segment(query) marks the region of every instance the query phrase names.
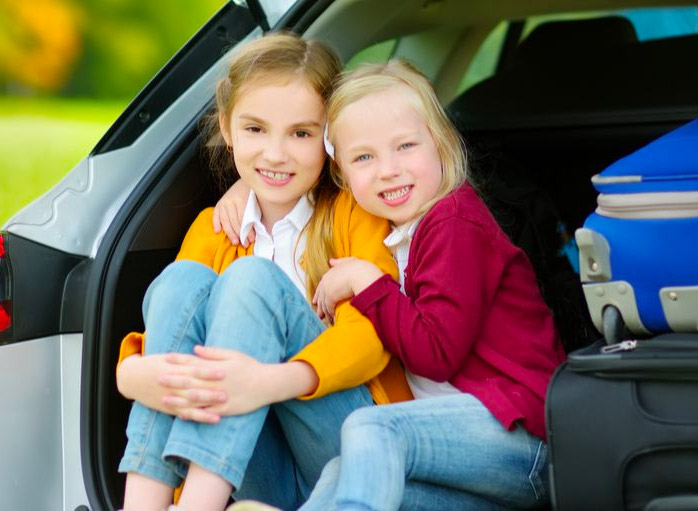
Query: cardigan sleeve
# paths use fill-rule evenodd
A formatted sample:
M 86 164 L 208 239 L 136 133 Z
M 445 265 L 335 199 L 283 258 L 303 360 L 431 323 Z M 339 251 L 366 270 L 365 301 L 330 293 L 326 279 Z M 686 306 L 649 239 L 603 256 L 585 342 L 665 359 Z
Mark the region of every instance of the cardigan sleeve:
M 352 304 L 370 319 L 388 350 L 397 355 L 412 373 L 440 382 L 449 381 L 463 365 L 481 331 L 503 273 L 503 258 L 497 254 L 488 236 L 478 224 L 460 217 L 451 216 L 439 222 L 428 225 L 411 251 L 406 271 L 407 297 L 393 280 L 382 277 L 352 299 Z
M 363 384 L 380 373 L 390 361 L 390 355 L 381 342 L 372 323 L 347 301 L 336 306 L 335 323 L 291 359 L 304 361 L 311 365 L 318 375 L 319 383 L 315 391 L 301 399 L 312 399 L 340 390 Z M 367 213 L 347 193 L 342 193 L 336 201 L 334 224 L 334 239 L 337 258 L 351 256 L 372 261 L 392 280 L 397 277 L 397 268 L 390 252 L 383 242 L 389 231 L 388 222 Z

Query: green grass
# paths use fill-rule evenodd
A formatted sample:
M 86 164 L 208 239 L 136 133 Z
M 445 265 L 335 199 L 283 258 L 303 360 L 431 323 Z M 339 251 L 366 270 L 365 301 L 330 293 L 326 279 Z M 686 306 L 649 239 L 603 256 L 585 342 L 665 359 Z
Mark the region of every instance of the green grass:
M 51 188 L 89 152 L 125 107 L 127 102 L 101 102 L 86 100 L 62 99 L 23 99 L 0 97 L 0 226 L 21 208 Z

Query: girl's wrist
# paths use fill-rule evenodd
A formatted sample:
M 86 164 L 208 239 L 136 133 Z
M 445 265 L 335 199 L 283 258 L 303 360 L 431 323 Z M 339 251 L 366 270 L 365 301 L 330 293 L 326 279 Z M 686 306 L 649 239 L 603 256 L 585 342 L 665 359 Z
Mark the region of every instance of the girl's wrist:
M 369 262 L 363 261 L 359 270 L 355 273 L 351 281 L 351 287 L 353 295 L 356 296 L 367 288 L 377 280 L 381 278 L 384 274 L 377 266 Z
M 138 362 L 141 358 L 141 355 L 134 354 L 129 356 L 122 360 L 117 369 L 117 387 L 122 396 L 131 400 L 135 399 L 133 393 L 134 385 L 134 381 L 136 378 L 135 372 Z
M 292 361 L 288 362 L 275 364 L 264 364 L 263 374 L 260 375 L 261 384 L 267 387 L 266 393 L 269 398 L 270 403 L 281 402 L 311 394 L 315 391 L 319 383 L 317 374 L 311 365 L 302 361 Z

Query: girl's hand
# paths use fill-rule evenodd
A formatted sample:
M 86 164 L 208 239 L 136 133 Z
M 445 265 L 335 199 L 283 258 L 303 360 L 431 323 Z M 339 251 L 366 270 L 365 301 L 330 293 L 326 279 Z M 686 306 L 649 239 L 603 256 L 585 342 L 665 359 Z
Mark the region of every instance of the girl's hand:
M 168 359 L 169 354 L 144 355 L 133 355 L 123 360 L 119 367 L 117 374 L 117 384 L 120 392 L 127 398 L 136 400 L 149 408 L 171 415 L 181 415 L 182 411 L 193 412 L 190 408 L 194 407 L 198 409 L 195 414 L 201 422 L 218 422 L 219 417 L 204 411 L 202 407 L 221 402 L 226 397 L 219 392 L 208 388 L 211 382 L 221 379 L 224 375 L 217 370 L 207 367 L 182 367 L 171 363 Z M 175 374 L 182 378 L 188 378 L 196 390 L 192 392 L 187 401 L 189 406 L 170 405 L 164 401 L 165 396 L 172 394 L 174 390 L 160 381 L 163 376 L 169 374 Z M 174 391 L 179 395 L 188 395 L 178 389 Z
M 243 214 L 248 200 L 250 189 L 240 178 L 226 192 L 216 205 L 213 214 L 213 224 L 214 232 L 219 233 L 222 228 L 234 246 L 240 244 L 239 234 L 240 232 Z M 246 247 L 255 240 L 255 232 L 253 227 L 246 239 L 242 241 L 242 245 Z
M 333 322 L 336 305 L 341 301 L 350 298 L 359 293 L 383 275 L 380 269 L 369 261 L 352 257 L 329 259 L 331 269 L 325 273 L 317 287 L 313 300 L 317 308 L 317 313 L 321 320 L 327 317 Z
M 225 397 L 223 401 L 200 407 L 202 402 L 192 379 L 176 375 L 165 375 L 160 378 L 161 383 L 173 389 L 178 389 L 176 393 L 164 397 L 164 404 L 183 410 L 180 418 L 200 421 L 197 413 L 202 412 L 210 415 L 221 416 L 239 415 L 251 412 L 269 404 L 297 397 L 312 392 L 317 385 L 317 375 L 309 365 L 302 362 L 271 364 L 263 363 L 243 353 L 233 350 L 195 346 L 196 357 L 178 354 L 169 354 L 167 359 L 174 364 L 205 368 L 225 376 L 217 381 L 207 380 L 205 390 L 223 393 Z

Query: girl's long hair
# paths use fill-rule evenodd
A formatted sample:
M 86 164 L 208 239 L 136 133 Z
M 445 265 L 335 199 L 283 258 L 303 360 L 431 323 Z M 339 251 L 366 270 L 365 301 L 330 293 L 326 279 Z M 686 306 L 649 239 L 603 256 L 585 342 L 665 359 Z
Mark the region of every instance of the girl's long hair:
M 419 213 L 423 214 L 439 200 L 464 183 L 467 177 L 468 171 L 465 149 L 461 137 L 447 116 L 429 80 L 411 64 L 403 60 L 394 59 L 384 64 L 364 64 L 351 71 L 341 75 L 327 105 L 328 127 L 328 138 L 336 146 L 333 125 L 346 107 L 368 95 L 386 90 L 398 86 L 407 86 L 413 106 L 428 127 L 436 146 L 441 161 L 442 173 L 441 183 L 436 195 L 421 208 Z M 339 187 L 348 188 L 341 174 L 341 162 L 333 161 L 331 165 L 332 176 Z
M 341 70 L 341 63 L 337 55 L 325 45 L 317 41 L 305 40 L 296 35 L 288 33 L 273 33 L 243 45 L 233 56 L 226 78 L 219 81 L 216 91 L 216 109 L 206 118 L 204 128 L 208 161 L 222 190 L 226 190 L 235 179 L 237 174 L 230 149 L 226 145 L 220 132 L 219 115 L 228 120 L 236 101 L 248 88 L 264 84 L 286 83 L 299 78 L 306 81 L 320 96 L 325 104 L 331 94 L 334 81 Z M 308 293 L 311 298 L 321 278 L 329 268 L 329 259 L 335 255 L 333 249 L 333 206 L 339 191 L 332 178 L 326 161 L 318 180 L 309 193 L 310 200 L 314 207 L 314 211 L 306 227 L 307 240 L 303 263 L 308 278 L 307 285 Z

